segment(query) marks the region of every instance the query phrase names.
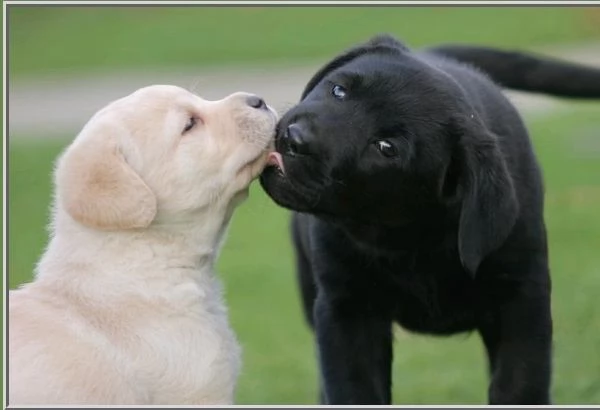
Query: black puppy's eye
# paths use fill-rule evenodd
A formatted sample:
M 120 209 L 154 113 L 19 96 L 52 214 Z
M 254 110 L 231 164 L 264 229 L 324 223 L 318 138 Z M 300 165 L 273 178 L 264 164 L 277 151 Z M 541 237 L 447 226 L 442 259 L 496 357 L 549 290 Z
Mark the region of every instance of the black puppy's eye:
M 197 119 L 194 117 L 190 117 L 183 130 L 183 133 L 185 133 L 192 129 L 196 124 L 197 123 Z
M 396 147 L 391 143 L 388 141 L 384 140 L 380 140 L 375 142 L 375 144 L 377 148 L 381 153 L 382 154 L 387 157 L 391 157 L 396 156 L 398 152 Z
M 333 96 L 338 99 L 340 99 L 340 100 L 345 98 L 347 94 L 347 92 L 345 88 L 339 85 L 334 85 L 331 91 Z

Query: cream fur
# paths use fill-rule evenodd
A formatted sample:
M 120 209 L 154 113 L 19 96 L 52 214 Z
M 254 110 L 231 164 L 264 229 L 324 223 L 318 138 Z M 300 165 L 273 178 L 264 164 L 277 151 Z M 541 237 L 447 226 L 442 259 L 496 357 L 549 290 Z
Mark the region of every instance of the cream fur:
M 9 405 L 39 404 L 110 404 L 161 405 L 232 404 L 240 363 L 240 349 L 228 322 L 220 284 L 214 273 L 214 264 L 234 207 L 246 196 L 248 187 L 265 165 L 267 147 L 271 144 L 277 115 L 270 109 L 255 109 L 246 104 L 248 94 L 237 93 L 219 101 L 206 101 L 176 86 L 145 87 L 97 112 L 57 162 L 51 240 L 38 265 L 35 281 L 9 293 Z M 196 126 L 186 133 L 181 133 L 192 116 L 198 119 Z

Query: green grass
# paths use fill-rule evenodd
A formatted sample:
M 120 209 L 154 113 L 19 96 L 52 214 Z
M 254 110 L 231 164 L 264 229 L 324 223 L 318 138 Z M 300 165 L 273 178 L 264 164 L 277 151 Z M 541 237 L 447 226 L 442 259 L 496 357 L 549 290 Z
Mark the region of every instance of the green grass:
M 35 7 L 10 6 L 8 15 L 9 29 L 9 74 L 15 78 L 44 73 L 80 73 L 84 71 L 96 71 L 161 67 L 180 65 L 199 66 L 271 61 L 289 63 L 316 58 L 326 58 L 379 32 L 389 32 L 399 36 L 412 46 L 420 46 L 442 42 L 476 42 L 489 45 L 524 48 L 551 44 L 600 39 L 600 8 L 497 7 L 242 7 Z
M 597 352 L 600 341 L 600 252 L 600 213 L 600 154 L 598 104 L 581 104 L 576 110 L 549 118 L 528 121 L 545 174 L 547 189 L 547 222 L 549 233 L 552 269 L 555 330 L 555 372 L 554 393 L 556 404 L 600 404 L 600 357 Z M 238 403 L 243 404 L 307 404 L 316 402 L 317 377 L 312 339 L 303 321 L 296 291 L 290 243 L 287 234 L 287 213 L 270 202 L 256 184 L 248 201 L 236 212 L 219 265 L 220 274 L 225 283 L 232 321 L 244 349 L 244 366 L 238 392 Z M 483 350 L 476 334 L 445 338 L 425 337 L 398 332 L 395 345 L 394 396 L 396 404 L 485 404 L 487 380 Z M 33 267 L 47 240 L 45 230 L 51 193 L 50 186 L 51 164 L 64 143 L 50 140 L 36 141 L 15 138 L 10 145 L 9 250 L 9 273 L 11 289 L 30 278 Z

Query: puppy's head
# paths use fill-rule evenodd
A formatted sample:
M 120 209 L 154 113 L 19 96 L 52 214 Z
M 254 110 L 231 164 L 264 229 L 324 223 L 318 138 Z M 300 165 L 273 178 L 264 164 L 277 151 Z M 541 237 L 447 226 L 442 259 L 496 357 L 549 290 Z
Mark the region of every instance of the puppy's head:
M 283 116 L 277 127 L 276 152 L 270 155 L 269 164 L 261 176 L 261 184 L 275 202 L 290 209 L 338 219 L 378 226 L 398 226 L 441 223 L 434 216 L 445 214 L 443 210 L 453 205 L 462 216 L 461 230 L 474 232 L 479 224 L 487 230 L 498 223 L 481 219 L 487 211 L 481 209 L 481 204 L 511 207 L 514 193 L 494 136 L 489 133 L 475 115 L 460 85 L 444 72 L 415 55 L 403 45 L 389 36 L 379 36 L 337 57 L 315 74 L 308 84 L 299 103 Z M 483 238 L 470 235 L 472 242 Z
M 397 223 L 401 219 L 414 218 L 414 213 L 436 200 L 441 170 L 448 162 L 453 141 L 445 135 L 444 126 L 448 123 L 453 108 L 448 96 L 452 91 L 442 75 L 418 60 L 401 44 L 389 37 L 378 37 L 337 57 L 316 73 L 306 86 L 300 103 L 287 112 L 279 122 L 276 140 L 277 154 L 272 155 L 270 162 L 261 179 L 263 186 L 276 202 L 293 209 L 353 218 L 360 218 L 368 222 Z
M 141 228 L 149 226 L 156 219 L 186 221 L 196 212 L 208 206 L 225 206 L 239 193 L 245 191 L 252 180 L 258 176 L 266 161 L 266 149 L 271 143 L 277 115 L 261 99 L 251 94 L 237 93 L 218 101 L 207 101 L 179 87 L 158 85 L 143 88 L 103 108 L 89 121 L 75 140 L 58 161 L 55 177 L 58 204 L 75 220 L 89 227 L 108 230 Z

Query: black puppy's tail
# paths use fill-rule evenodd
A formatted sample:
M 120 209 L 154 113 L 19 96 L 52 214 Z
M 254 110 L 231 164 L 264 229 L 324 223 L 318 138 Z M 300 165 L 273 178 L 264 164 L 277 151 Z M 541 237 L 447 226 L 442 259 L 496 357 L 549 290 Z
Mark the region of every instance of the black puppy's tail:
M 497 83 L 506 88 L 570 98 L 600 98 L 600 69 L 533 54 L 514 51 L 509 51 L 477 46 L 443 45 L 427 49 L 432 53 L 451 58 L 461 62 L 468 63 L 486 73 Z

